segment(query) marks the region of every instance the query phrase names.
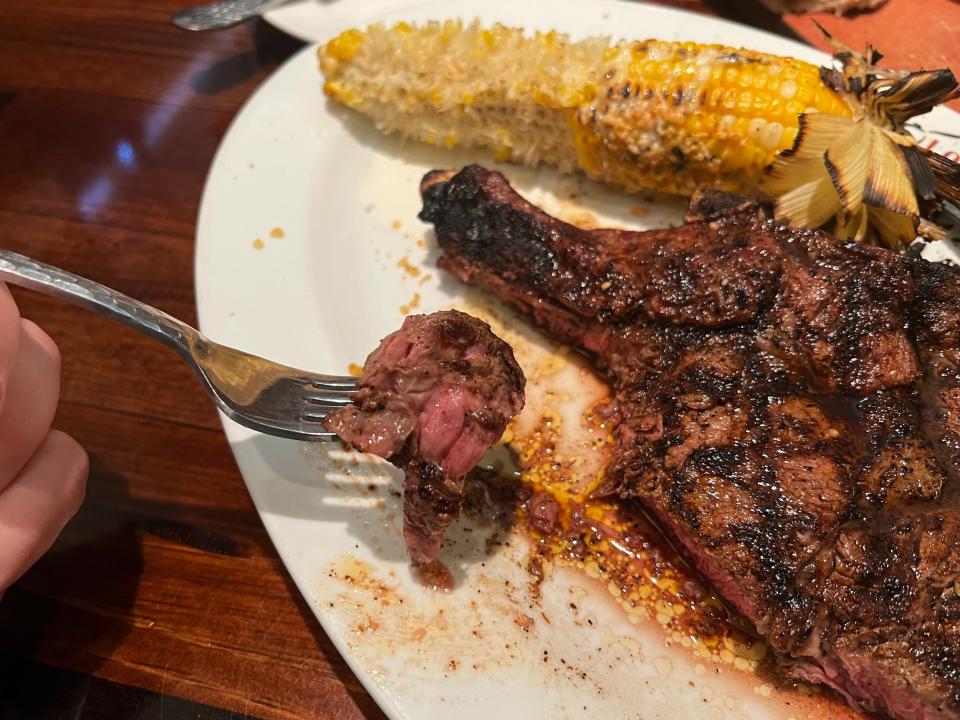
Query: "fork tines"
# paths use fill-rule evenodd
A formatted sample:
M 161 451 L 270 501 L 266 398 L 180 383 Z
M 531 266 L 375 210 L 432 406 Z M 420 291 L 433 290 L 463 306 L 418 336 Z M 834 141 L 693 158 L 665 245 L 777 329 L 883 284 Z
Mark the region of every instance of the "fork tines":
M 308 386 L 320 390 L 344 390 L 355 391 L 357 386 L 357 378 L 350 376 L 327 376 L 310 376 Z
M 304 398 L 307 406 L 301 417 L 308 422 L 320 422 L 331 412 L 348 404 L 357 389 L 356 378 L 345 376 L 316 376 L 310 378 L 306 385 Z

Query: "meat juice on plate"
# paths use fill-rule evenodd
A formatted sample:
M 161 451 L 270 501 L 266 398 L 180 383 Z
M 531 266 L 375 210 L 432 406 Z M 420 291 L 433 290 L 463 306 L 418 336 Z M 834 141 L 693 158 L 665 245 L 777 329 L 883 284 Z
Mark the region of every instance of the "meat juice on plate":
M 680 558 L 638 507 L 590 496 L 602 483 L 612 441 L 613 421 L 605 412 L 610 390 L 579 355 L 550 341 L 486 294 L 464 287 L 433 269 L 433 238 L 420 245 L 405 226 L 393 229 L 397 241 L 384 268 L 423 288 L 410 266 L 434 275 L 423 289 L 425 311 L 439 309 L 432 294 L 437 279 L 462 296 L 453 306 L 485 319 L 512 346 L 528 379 L 526 408 L 509 427 L 505 439 L 519 460 L 523 489 L 516 514 L 501 507 L 501 523 L 465 516 L 453 527 L 440 558 L 450 573 L 452 592 L 440 593 L 424 587 L 412 574 L 403 555 L 398 474 L 391 468 L 345 456 L 331 465 L 326 457 L 317 461 L 347 494 L 358 485 L 366 490 L 355 500 L 357 551 L 343 556 L 319 573 L 313 600 L 345 630 L 352 655 L 386 692 L 417 696 L 425 708 L 455 705 L 463 709 L 494 697 L 536 694 L 534 715 L 517 705 L 517 717 L 572 717 L 588 710 L 646 719 L 687 713 L 708 718 L 853 718 L 857 715 L 818 688 L 785 685 L 772 668 L 772 653 L 741 619 L 729 611 Z M 529 199 L 562 218 L 584 225 L 635 224 L 650 201 L 598 192 L 589 184 L 514 167 L 511 177 Z M 424 169 L 437 164 L 432 156 L 422 164 L 372 174 L 391 187 L 415 187 Z M 674 223 L 683 204 L 666 210 L 655 200 L 643 225 Z M 386 204 L 380 209 L 382 225 L 411 215 L 409 208 Z M 435 692 L 420 684 L 444 680 Z M 391 197 L 374 187 L 370 191 L 375 198 Z M 445 156 L 447 167 L 462 164 Z
M 518 515 L 517 530 L 533 540 L 526 566 L 534 587 L 558 568 L 572 569 L 591 580 L 594 591 L 607 591 L 632 624 L 659 626 L 664 646 L 680 648 L 696 661 L 694 673 L 704 673 L 707 665 L 740 671 L 745 688 L 765 697 L 779 695 L 799 712 L 801 707 L 829 708 L 838 717 L 857 716 L 840 701 L 826 696 L 821 688 L 784 681 L 777 675 L 773 653 L 746 620 L 720 600 L 678 553 L 640 505 L 602 496 L 602 488 L 614 441 L 610 390 L 585 358 L 548 341 L 533 342 L 515 329 L 525 322 L 508 309 L 472 290 L 465 310 L 488 321 L 496 334 L 510 343 L 527 377 L 528 407 L 510 426 L 503 440 L 515 453 L 525 491 Z
M 701 709 L 710 717 L 855 717 L 853 713 L 817 688 L 784 684 L 775 673 L 767 646 L 700 581 L 638 507 L 591 496 L 602 485 L 613 439 L 609 389 L 582 357 L 547 340 L 510 311 L 480 292 L 468 290 L 458 307 L 485 320 L 512 346 L 527 378 L 527 408 L 511 424 L 504 438 L 520 467 L 521 488 L 500 492 L 477 513 L 467 510 L 448 537 L 440 559 L 450 576 L 426 584 L 400 562 L 382 564 L 375 557 L 402 558 L 400 482 L 394 469 L 346 455 L 337 462 L 343 488 L 361 483 L 361 493 L 380 512 L 380 520 L 365 519 L 363 537 L 374 549 L 374 561 L 364 560 L 360 549 L 331 563 L 319 580 L 315 599 L 347 626 L 352 654 L 388 689 L 442 677 L 445 685 L 436 702 L 455 701 L 457 682 L 471 687 L 470 674 L 505 683 L 519 668 L 558 703 L 551 717 L 568 717 L 559 709 L 588 698 L 588 709 L 637 707 L 633 718 L 669 717 L 674 711 Z M 451 592 L 438 592 L 422 585 L 452 585 Z

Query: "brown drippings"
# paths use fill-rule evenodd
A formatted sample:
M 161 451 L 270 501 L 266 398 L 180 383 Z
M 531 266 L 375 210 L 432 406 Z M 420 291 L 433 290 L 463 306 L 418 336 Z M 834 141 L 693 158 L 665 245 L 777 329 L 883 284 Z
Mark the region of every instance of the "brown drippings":
M 453 576 L 447 567 L 439 560 L 435 560 L 422 565 L 413 566 L 412 569 L 414 576 L 421 585 L 432 590 L 440 592 L 451 592 L 453 588 L 454 584 Z
M 381 607 L 386 607 L 394 604 L 400 600 L 396 592 L 396 588 L 385 583 L 376 576 L 369 565 L 349 555 L 345 555 L 339 558 L 327 571 L 328 577 L 342 581 L 354 589 L 370 593 Z
M 513 525 L 517 509 L 530 495 L 530 490 L 514 476 L 497 467 L 491 468 L 476 467 L 468 475 L 464 484 L 464 498 L 462 508 L 463 514 L 473 522 L 483 526 L 496 525 L 506 529 Z
M 405 315 L 409 314 L 411 310 L 415 309 L 419 306 L 421 299 L 420 293 L 414 293 L 413 297 L 409 300 L 407 304 L 400 306 L 400 312 Z
M 519 525 L 535 540 L 535 551 L 528 568 L 534 581 L 543 576 L 544 565 L 559 564 L 575 567 L 607 588 L 633 622 L 655 620 L 667 632 L 668 644 L 676 643 L 690 649 L 701 658 L 729 664 L 743 670 L 756 670 L 762 660 L 773 661 L 767 645 L 751 628 L 749 623 L 727 608 L 720 598 L 703 584 L 695 570 L 684 561 L 638 504 L 611 498 L 594 498 L 595 492 L 606 480 L 602 471 L 588 481 L 574 478 L 557 453 L 558 417 L 546 411 L 534 432 L 511 443 L 518 455 L 528 498 L 536 499 L 535 505 L 521 503 L 518 512 Z M 584 426 L 595 438 L 599 450 L 609 451 L 612 442 L 610 417 L 600 405 L 581 418 Z M 549 497 L 556 506 L 556 521 L 546 522 L 543 512 L 530 512 L 547 504 Z
M 599 228 L 602 224 L 596 214 L 588 210 L 572 206 L 565 206 L 557 214 L 562 220 L 585 230 L 589 230 Z
M 404 256 L 397 262 L 397 266 L 401 268 L 408 276 L 415 278 L 421 275 L 421 269 L 411 264 L 409 260 L 408 256 Z

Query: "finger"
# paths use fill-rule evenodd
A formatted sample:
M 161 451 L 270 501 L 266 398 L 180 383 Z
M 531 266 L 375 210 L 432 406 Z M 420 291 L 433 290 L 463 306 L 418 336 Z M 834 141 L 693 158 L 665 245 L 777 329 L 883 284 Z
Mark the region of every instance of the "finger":
M 87 455 L 77 442 L 66 434 L 55 430 L 47 435 L 37 452 L 19 474 L 0 495 L 0 593 L 17 580 L 51 545 L 69 520 L 78 510 L 83 500 L 89 468 Z
M 0 283 L 0 409 L 2 409 L 8 383 L 8 377 L 14 365 L 14 360 L 17 355 L 21 331 L 21 324 L 19 312 L 11 294 L 5 284 Z
M 54 341 L 32 322 L 23 319 L 20 325 L 19 350 L 8 378 L 6 398 L 0 413 L 0 492 L 16 476 L 40 445 L 50 428 L 56 409 L 59 393 L 60 356 Z

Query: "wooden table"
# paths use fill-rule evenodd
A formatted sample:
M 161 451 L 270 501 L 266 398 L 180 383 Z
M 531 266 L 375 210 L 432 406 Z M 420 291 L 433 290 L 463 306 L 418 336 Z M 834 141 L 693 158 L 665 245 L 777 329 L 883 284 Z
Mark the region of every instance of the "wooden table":
M 40 323 L 58 342 L 64 355 L 62 403 L 56 423 L 86 446 L 93 462 L 87 502 L 55 547 L 0 603 L 0 718 L 332 718 L 383 717 L 325 635 L 283 569 L 246 492 L 212 406 L 186 367 L 159 345 L 96 316 L 34 294 L 16 292 L 23 314 Z M 0 0 L 0 244 L 93 278 L 195 323 L 192 268 L 195 219 L 207 167 L 230 121 L 257 84 L 302 45 L 260 21 L 212 35 L 178 31 L 167 20 L 182 2 L 158 0 Z M 778 18 L 735 3 L 688 1 L 671 4 L 755 22 L 788 35 L 792 30 Z M 923 64 L 924 43 L 918 43 L 916 65 Z M 913 0 L 892 0 L 891 6 L 909 6 Z M 848 21 L 835 27 L 861 27 Z

